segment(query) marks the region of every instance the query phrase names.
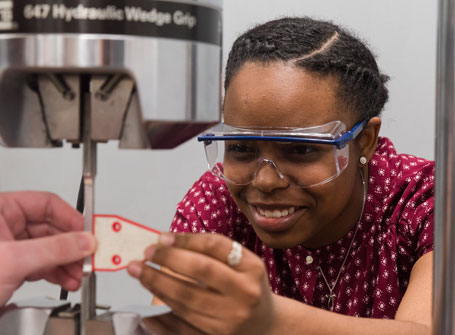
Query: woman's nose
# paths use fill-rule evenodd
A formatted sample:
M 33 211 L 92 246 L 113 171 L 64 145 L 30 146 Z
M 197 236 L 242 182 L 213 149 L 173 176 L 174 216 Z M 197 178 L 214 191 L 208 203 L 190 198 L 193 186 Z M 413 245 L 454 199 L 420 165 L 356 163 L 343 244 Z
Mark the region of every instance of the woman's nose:
M 274 190 L 279 188 L 283 188 L 288 187 L 289 183 L 278 169 L 276 165 L 273 161 L 266 159 L 262 159 L 258 164 L 252 183 L 252 186 L 257 188 L 264 192 L 270 192 Z

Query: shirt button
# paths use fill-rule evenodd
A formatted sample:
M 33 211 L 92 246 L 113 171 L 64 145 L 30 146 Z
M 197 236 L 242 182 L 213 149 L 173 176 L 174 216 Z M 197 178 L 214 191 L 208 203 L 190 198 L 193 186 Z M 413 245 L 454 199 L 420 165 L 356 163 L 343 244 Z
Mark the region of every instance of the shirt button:
M 313 263 L 313 257 L 309 255 L 307 256 L 306 257 L 306 264 L 308 265 Z

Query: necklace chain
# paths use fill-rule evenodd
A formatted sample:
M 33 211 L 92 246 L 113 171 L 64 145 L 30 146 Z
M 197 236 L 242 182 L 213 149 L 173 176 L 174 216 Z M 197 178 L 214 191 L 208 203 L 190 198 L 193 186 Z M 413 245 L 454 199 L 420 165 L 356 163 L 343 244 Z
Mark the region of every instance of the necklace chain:
M 324 295 L 328 300 L 328 306 L 329 310 L 333 311 L 334 306 L 334 302 L 337 296 L 333 291 L 337 284 L 341 274 L 343 272 L 345 264 L 352 248 L 356 235 L 360 225 L 360 221 L 362 217 L 366 199 L 365 181 L 361 170 L 360 172 L 363 188 L 363 199 L 362 208 L 359 219 L 358 218 L 357 226 L 354 233 L 352 238 L 348 249 L 334 283 L 332 287 L 330 286 L 326 277 L 320 265 L 318 268 L 329 290 L 329 294 Z

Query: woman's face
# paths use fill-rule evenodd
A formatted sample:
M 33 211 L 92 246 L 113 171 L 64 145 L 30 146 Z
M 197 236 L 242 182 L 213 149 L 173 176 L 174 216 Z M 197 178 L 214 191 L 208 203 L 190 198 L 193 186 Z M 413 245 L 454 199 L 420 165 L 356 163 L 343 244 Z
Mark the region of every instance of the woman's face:
M 253 182 L 245 186 L 240 186 L 228 183 L 229 190 L 239 208 L 247 217 L 259 238 L 268 246 L 276 248 L 293 247 L 300 244 L 308 248 L 316 248 L 336 241 L 350 230 L 358 220 L 362 208 L 363 192 L 358 162 L 359 156 L 355 144 L 351 142 L 349 146 L 349 162 L 347 167 L 337 178 L 323 185 L 304 189 L 292 185 L 279 177 L 274 168 L 268 165 L 261 168 Z M 248 62 L 235 75 L 226 92 L 224 108 L 224 120 L 226 124 L 237 126 L 304 127 L 319 125 L 339 119 L 350 129 L 358 121 L 338 100 L 336 93 L 337 81 L 331 77 L 322 78 L 294 66 L 278 62 L 267 64 Z M 278 218 L 265 216 L 263 212 L 276 210 L 287 215 Z

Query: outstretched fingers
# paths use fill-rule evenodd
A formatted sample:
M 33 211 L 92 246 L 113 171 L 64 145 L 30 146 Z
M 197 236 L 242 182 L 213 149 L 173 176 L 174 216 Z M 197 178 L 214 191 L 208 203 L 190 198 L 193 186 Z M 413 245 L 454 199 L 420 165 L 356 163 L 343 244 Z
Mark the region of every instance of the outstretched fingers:
M 43 192 L 24 191 L 26 192 L 16 192 L 0 193 L 0 215 L 4 218 L 6 223 L 10 228 L 14 235 L 20 234 L 27 228 L 27 224 L 32 223 L 45 223 L 51 226 L 58 231 L 75 231 L 83 229 L 83 216 L 63 200 L 55 194 Z
M 16 278 L 23 280 L 31 275 L 42 272 L 50 271 L 54 268 L 64 265 L 68 265 L 83 258 L 92 254 L 96 248 L 96 240 L 94 236 L 89 233 L 79 232 L 71 232 L 47 237 L 11 242 L 7 242 L 8 253 L 15 259 L 16 264 L 22 265 L 9 270 L 14 272 Z M 75 268 L 71 268 L 71 273 L 67 273 L 67 277 L 77 276 Z

